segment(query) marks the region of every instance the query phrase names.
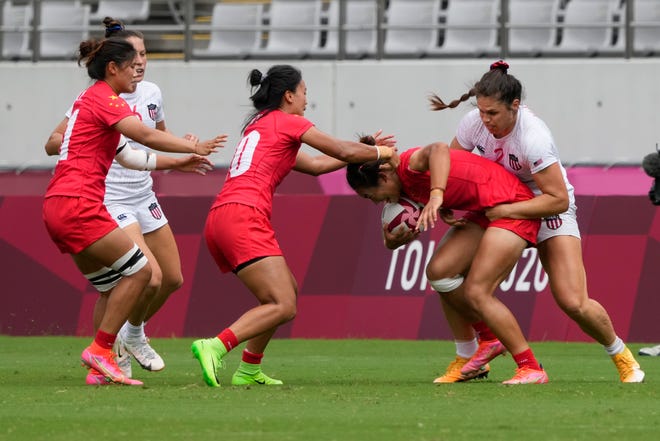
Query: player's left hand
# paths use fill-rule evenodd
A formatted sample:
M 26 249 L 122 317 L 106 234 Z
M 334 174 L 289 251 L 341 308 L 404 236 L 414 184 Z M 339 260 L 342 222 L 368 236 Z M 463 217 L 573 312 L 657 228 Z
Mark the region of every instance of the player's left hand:
M 187 156 L 180 159 L 180 162 L 175 168 L 180 171 L 185 172 L 196 173 L 202 175 L 206 175 L 207 172 L 213 169 L 213 164 L 205 157 L 196 154 L 192 154 Z

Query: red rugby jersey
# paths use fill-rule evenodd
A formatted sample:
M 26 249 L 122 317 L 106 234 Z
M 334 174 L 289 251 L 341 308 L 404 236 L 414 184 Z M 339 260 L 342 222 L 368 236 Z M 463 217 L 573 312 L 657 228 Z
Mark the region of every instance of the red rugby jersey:
M 47 189 L 45 197 L 62 196 L 82 197 L 102 203 L 105 191 L 105 179 L 112 161 L 115 156 L 120 133 L 112 127 L 115 123 L 134 114 L 125 100 L 117 95 L 107 83 L 99 80 L 79 95 L 73 105 L 54 174 Z

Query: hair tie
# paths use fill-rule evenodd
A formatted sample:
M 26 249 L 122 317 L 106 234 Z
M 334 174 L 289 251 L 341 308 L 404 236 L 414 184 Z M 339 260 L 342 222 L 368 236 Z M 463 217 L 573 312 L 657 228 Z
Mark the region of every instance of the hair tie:
M 124 30 L 124 26 L 122 24 L 116 23 L 106 28 L 109 31 L 119 31 Z
M 498 69 L 506 73 L 509 67 L 508 63 L 502 60 L 500 60 L 495 62 L 490 65 L 490 70 L 493 70 Z
M 262 74 L 262 79 L 261 77 L 260 84 L 262 84 L 268 77 L 268 75 L 266 74 Z

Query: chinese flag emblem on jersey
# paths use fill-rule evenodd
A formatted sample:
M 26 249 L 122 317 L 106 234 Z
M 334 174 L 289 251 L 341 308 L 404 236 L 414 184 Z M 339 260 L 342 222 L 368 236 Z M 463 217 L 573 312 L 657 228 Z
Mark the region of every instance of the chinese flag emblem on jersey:
M 120 108 L 118 107 L 123 107 L 126 105 L 124 100 L 120 99 L 117 95 L 110 95 L 109 98 L 109 106 L 115 107 Z

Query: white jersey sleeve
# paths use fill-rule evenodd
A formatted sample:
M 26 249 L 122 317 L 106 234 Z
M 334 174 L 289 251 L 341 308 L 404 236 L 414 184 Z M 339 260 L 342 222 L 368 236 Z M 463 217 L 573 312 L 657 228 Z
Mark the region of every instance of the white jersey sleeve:
M 559 156 L 553 140 L 551 136 L 549 136 L 549 132 L 537 131 L 531 131 L 526 134 L 522 144 L 527 146 L 526 151 L 527 155 L 526 158 L 530 172 L 534 174 L 542 170 L 555 163 L 559 162 Z
M 128 169 L 120 165 L 117 161 L 113 161 L 106 179 L 106 204 L 110 204 L 114 201 L 124 200 L 131 195 L 141 194 L 151 191 L 153 181 L 149 171 L 135 170 Z M 133 111 L 141 120 L 143 124 L 152 129 L 156 129 L 156 123 L 164 120 L 163 100 L 161 90 L 156 84 L 146 81 L 141 81 L 134 92 L 130 94 L 121 94 Z M 129 139 L 129 143 L 132 148 L 151 151 L 148 147 Z

